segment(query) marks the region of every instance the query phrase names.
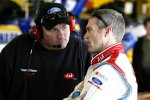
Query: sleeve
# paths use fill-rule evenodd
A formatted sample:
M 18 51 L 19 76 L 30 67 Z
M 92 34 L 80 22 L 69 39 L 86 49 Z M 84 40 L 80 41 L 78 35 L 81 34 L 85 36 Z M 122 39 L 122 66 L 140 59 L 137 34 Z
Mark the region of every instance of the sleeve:
M 10 69 L 7 67 L 12 64 L 9 62 L 8 61 L 10 58 L 11 60 L 10 51 L 9 52 L 10 48 L 8 47 L 3 47 L 5 48 L 1 51 L 0 56 L 0 100 L 6 100 L 6 99 L 8 96 L 9 85 L 11 78 L 12 74 L 11 76 Z
M 6 67 L 4 62 L 3 53 L 1 51 L 0 56 L 0 100 L 4 100 L 4 87 L 5 89 L 4 85 L 5 81 L 4 83 L 5 79 L 4 76 L 5 72 L 4 74 L 5 71 L 4 66 Z

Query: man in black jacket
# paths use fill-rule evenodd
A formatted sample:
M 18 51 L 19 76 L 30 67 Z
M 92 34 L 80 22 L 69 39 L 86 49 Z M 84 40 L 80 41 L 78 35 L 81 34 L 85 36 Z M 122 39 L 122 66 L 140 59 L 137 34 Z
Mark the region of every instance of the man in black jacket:
M 70 36 L 70 24 L 67 12 L 65 8 L 61 4 L 55 3 L 47 3 L 42 5 L 41 5 L 35 17 L 35 26 L 31 28 L 31 34 L 23 34 L 17 37 L 5 46 L 1 52 L 0 57 L 0 100 L 8 100 L 12 99 L 17 100 L 61 100 L 69 94 L 74 88 L 83 78 L 87 69 L 89 66 L 91 57 L 87 50 L 87 47 L 82 40 Z
M 138 86 L 138 92 L 150 92 L 150 51 L 149 53 L 150 45 L 150 18 L 146 18 L 144 21 L 144 26 L 146 30 L 146 35 L 143 36 L 139 38 L 134 47 L 133 54 L 133 66 L 136 74 Z

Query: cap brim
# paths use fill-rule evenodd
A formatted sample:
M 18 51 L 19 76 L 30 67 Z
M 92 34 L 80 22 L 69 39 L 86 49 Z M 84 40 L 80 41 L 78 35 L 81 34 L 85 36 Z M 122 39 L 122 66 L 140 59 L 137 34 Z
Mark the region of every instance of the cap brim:
M 59 19 L 55 18 L 57 19 L 51 21 L 47 21 L 44 23 L 43 24 L 47 30 L 49 30 L 56 26 L 57 25 L 62 23 L 66 23 L 66 24 L 70 25 L 70 22 L 68 18 L 66 17 L 64 18 L 57 18 Z

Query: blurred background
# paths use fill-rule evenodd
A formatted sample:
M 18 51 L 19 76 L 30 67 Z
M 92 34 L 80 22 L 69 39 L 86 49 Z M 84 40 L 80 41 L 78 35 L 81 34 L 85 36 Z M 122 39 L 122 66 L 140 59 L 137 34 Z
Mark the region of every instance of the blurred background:
M 80 34 L 81 38 L 82 38 L 85 32 L 85 25 L 86 27 L 88 17 L 92 10 L 100 8 L 111 8 L 117 10 L 123 14 L 124 16 L 132 26 L 132 30 L 137 37 L 144 35 L 145 33 L 143 26 L 140 25 L 145 17 L 150 16 L 150 0 L 0 0 L 0 50 L 10 41 L 18 35 L 20 34 L 24 34 L 28 33 L 29 28 L 33 26 L 34 25 L 34 21 L 33 21 L 36 10 L 39 8 L 40 3 L 47 2 L 55 2 L 63 4 L 67 9 L 69 13 L 70 11 L 76 19 L 76 27 L 75 25 L 76 31 L 78 31 Z
M 131 63 L 132 63 L 133 49 L 134 45 L 138 39 L 139 38 L 145 36 L 147 33 L 144 27 L 143 22 L 145 18 L 150 17 L 150 0 L 0 0 L 0 52 L 4 46 L 17 36 L 21 34 L 28 34 L 29 30 L 34 24 L 34 16 L 41 3 L 50 2 L 55 2 L 63 4 L 66 8 L 69 13 L 75 18 L 75 29 L 79 34 L 80 38 L 83 39 L 83 37 L 86 31 L 85 29 L 89 15 L 94 9 L 103 8 L 109 8 L 114 9 L 120 12 L 124 16 L 126 24 L 126 33 L 123 39 L 123 43 L 125 47 L 125 52 L 127 55 Z M 143 100 L 141 93 L 140 95 L 139 100 Z M 149 100 L 150 100 L 150 99 L 146 99 Z

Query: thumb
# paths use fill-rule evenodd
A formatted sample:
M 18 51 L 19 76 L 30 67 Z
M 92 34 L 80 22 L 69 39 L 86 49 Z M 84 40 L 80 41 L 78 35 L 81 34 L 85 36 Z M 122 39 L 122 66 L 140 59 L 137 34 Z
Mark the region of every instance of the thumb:
M 87 93 L 86 91 L 85 93 L 79 96 L 78 98 L 81 100 L 83 100 L 83 99 Z

